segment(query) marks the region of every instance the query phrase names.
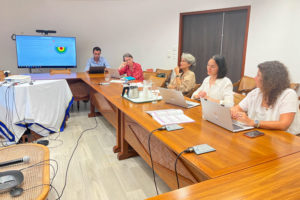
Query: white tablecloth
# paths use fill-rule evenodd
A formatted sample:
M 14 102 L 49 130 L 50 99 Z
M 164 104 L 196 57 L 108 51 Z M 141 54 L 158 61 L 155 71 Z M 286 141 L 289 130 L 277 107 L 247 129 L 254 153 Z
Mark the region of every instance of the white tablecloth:
M 38 80 L 31 85 L 28 83 L 20 84 L 13 86 L 10 84 L 3 84 L 0 88 L 0 134 L 11 142 L 18 142 L 25 131 L 27 126 L 35 132 L 43 136 L 47 136 L 49 133 L 54 132 L 63 131 L 64 127 L 63 125 L 69 113 L 69 109 L 72 104 L 73 100 L 72 94 L 66 80 Z

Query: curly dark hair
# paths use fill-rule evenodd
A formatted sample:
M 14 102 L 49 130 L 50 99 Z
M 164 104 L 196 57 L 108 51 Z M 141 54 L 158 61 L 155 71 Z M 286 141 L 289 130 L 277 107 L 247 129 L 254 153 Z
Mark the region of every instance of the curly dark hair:
M 217 76 L 218 80 L 219 78 L 223 78 L 225 77 L 227 73 L 227 69 L 225 60 L 224 56 L 218 55 L 214 55 L 212 58 L 216 63 L 218 66 L 218 71 Z
M 262 75 L 262 88 L 263 97 L 266 102 L 268 106 L 273 106 L 279 96 L 285 89 L 290 87 L 290 82 L 289 75 L 287 69 L 285 65 L 278 61 L 268 61 L 262 63 L 258 65 L 258 67 Z

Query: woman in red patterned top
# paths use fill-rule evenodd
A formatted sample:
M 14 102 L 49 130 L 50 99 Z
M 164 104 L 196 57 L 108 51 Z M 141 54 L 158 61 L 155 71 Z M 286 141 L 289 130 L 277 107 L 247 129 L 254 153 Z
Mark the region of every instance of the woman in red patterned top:
M 127 74 L 127 76 L 131 76 L 135 78 L 135 79 L 139 81 L 143 81 L 144 80 L 143 73 L 141 66 L 141 65 L 135 62 L 133 62 L 133 56 L 131 54 L 127 53 L 123 55 L 123 63 L 120 65 L 119 70 L 120 75 Z

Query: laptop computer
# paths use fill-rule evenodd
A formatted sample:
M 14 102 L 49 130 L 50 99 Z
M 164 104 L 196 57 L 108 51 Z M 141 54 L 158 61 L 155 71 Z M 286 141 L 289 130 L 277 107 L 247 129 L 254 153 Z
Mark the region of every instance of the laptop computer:
M 107 68 L 106 70 L 108 71 L 112 78 L 121 78 L 121 74 L 120 76 L 118 69 L 114 68 Z
M 178 91 L 173 89 L 159 88 L 160 94 L 165 102 L 171 104 L 177 105 L 186 108 L 191 108 L 200 105 L 199 103 L 194 102 L 186 100 L 185 99 L 181 91 Z
M 104 66 L 90 66 L 89 73 L 90 74 L 104 73 L 105 68 L 107 67 Z
M 253 127 L 241 124 L 240 122 L 236 121 L 231 118 L 231 113 L 230 108 L 224 106 L 214 102 L 201 98 L 202 112 L 203 117 L 208 121 L 209 121 L 228 130 L 233 132 L 237 132 L 247 130 L 255 128 Z

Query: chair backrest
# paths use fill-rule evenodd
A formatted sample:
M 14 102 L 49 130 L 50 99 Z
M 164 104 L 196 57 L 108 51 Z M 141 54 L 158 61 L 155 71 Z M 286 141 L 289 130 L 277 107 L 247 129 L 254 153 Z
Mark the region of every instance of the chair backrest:
M 154 85 L 158 87 L 162 87 L 165 83 L 166 79 L 167 78 L 163 77 L 149 76 L 151 77 L 147 80 L 151 80 Z
M 156 69 L 156 72 L 159 74 L 164 73 L 166 78 L 165 84 L 161 87 L 167 87 L 167 84 L 170 83 L 171 76 L 173 71 L 172 69 L 170 70 L 160 69 Z
M 143 71 L 143 74 L 144 80 L 150 80 L 148 79 L 152 76 L 157 76 L 157 74 L 158 73 L 154 72 Z
M 4 76 L 4 71 L 2 70 L 0 70 L 0 81 L 4 81 L 5 75 Z
M 63 70 L 57 69 L 50 69 L 50 73 L 51 75 L 58 74 L 71 74 L 71 69 L 61 69 Z
M 191 98 L 191 97 L 196 90 L 202 85 L 200 84 L 196 84 L 193 89 L 186 94 L 184 95 L 187 97 Z
M 153 69 L 151 67 L 150 69 L 146 69 L 147 72 L 153 72 Z
M 256 83 L 254 78 L 246 76 L 243 76 L 239 82 L 238 84 L 237 93 L 243 93 L 247 94 L 248 93 L 255 88 L 256 88 Z
M 238 105 L 240 102 L 241 101 L 247 96 L 242 94 L 236 93 L 234 93 L 234 105 Z
M 291 83 L 290 86 L 290 88 L 294 89 L 297 93 L 298 95 L 298 99 L 300 102 L 300 94 L 299 96 L 300 92 L 300 83 Z M 300 108 L 300 103 L 299 105 L 299 110 Z
M 68 79 L 67 81 L 73 95 L 74 99 L 74 101 L 87 100 L 89 100 L 89 88 L 86 83 L 85 84 L 82 80 L 74 79 Z
M 300 84 L 298 83 L 291 83 L 290 86 L 290 88 L 294 89 L 296 92 L 299 88 Z
M 160 69 L 156 69 L 156 73 L 160 74 L 161 73 L 165 73 L 166 74 L 167 82 L 169 82 L 172 74 L 173 69 L 172 71 L 172 69 L 170 70 Z

